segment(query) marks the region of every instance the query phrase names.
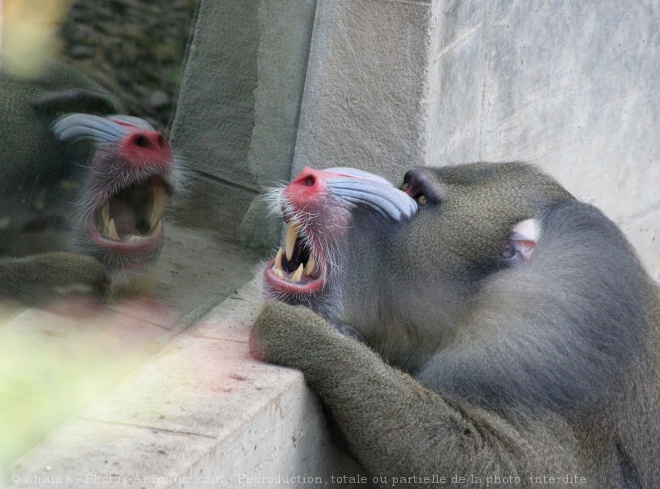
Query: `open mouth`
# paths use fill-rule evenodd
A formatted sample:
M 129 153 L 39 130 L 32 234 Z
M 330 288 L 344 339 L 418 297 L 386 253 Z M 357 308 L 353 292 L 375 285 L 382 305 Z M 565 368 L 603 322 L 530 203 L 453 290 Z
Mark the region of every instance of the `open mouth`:
M 167 199 L 167 192 L 162 181 L 158 179 L 152 179 L 145 182 L 138 183 L 122 189 L 96 208 L 91 220 L 96 240 L 102 242 L 105 246 L 114 245 L 133 247 L 142 247 L 152 245 L 154 241 L 159 241 L 163 233 L 163 226 L 162 217 Z
M 287 229 L 284 248 L 280 248 L 275 258 L 268 263 L 264 275 L 270 286 L 281 292 L 287 292 L 297 294 L 305 294 L 315 292 L 321 289 L 325 283 L 319 261 L 305 241 L 300 235 L 301 225 L 297 222 L 287 224 Z

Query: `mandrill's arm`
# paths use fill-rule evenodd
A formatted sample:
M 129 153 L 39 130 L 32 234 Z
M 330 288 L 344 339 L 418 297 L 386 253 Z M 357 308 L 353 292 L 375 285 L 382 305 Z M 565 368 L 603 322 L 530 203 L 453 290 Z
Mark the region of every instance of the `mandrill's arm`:
M 77 296 L 89 297 L 99 299 L 107 296 L 109 285 L 109 279 L 102 266 L 96 259 L 75 253 L 63 252 L 51 252 L 20 258 L 6 258 L 0 259 L 0 300 L 15 300 L 29 306 L 42 306 L 54 300 Z
M 465 403 L 460 405 L 447 402 L 439 394 L 425 388 L 410 376 L 385 364 L 380 357 L 364 345 L 339 333 L 322 318 L 304 307 L 295 307 L 279 302 L 269 302 L 255 323 L 250 340 L 252 356 L 277 364 L 302 370 L 309 385 L 329 409 L 353 452 L 373 476 L 386 477 L 391 485 L 394 477 L 412 477 L 410 487 L 432 486 L 432 478 L 426 481 L 420 477 L 445 477 L 448 485 L 454 476 L 467 478 L 463 483 L 468 484 L 471 476 L 484 478 L 490 476 L 510 476 L 525 481 L 531 476 L 579 470 L 575 465 L 574 441 L 559 418 L 552 421 L 545 419 L 543 425 L 536 424 L 522 432 L 494 414 Z M 553 433 L 568 433 L 563 441 L 558 439 Z M 497 487 L 510 487 L 506 482 Z

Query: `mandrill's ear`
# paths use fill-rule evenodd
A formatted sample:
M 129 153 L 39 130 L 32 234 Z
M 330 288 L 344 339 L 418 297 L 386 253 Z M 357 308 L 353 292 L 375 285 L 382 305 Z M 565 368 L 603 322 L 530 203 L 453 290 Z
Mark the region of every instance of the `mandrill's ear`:
M 514 225 L 508 239 L 503 248 L 502 256 L 507 261 L 509 265 L 522 265 L 530 259 L 535 248 L 540 234 L 539 224 L 537 219 L 526 219 Z

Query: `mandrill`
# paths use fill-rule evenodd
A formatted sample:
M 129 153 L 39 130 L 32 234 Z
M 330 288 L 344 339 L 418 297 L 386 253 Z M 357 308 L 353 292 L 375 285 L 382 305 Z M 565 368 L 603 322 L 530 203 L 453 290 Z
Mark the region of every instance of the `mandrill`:
M 268 302 L 251 332 L 250 347 L 254 357 L 302 371 L 309 386 L 319 396 L 348 449 L 371 474 L 386 485 L 405 482 L 407 487 L 434 487 L 440 476 L 455 487 L 480 487 L 498 480 L 498 487 L 522 487 L 537 484 L 619 489 L 660 488 L 660 298 L 657 285 L 648 275 L 621 231 L 595 207 L 577 200 L 550 177 L 523 163 L 479 163 L 440 168 L 418 168 L 407 171 L 399 190 L 380 177 L 352 169 L 305 170 L 290 185 L 271 194 L 287 225 L 285 246 L 265 268 L 262 281 Z
M 180 163 L 163 135 L 142 119 L 118 114 L 124 109 L 117 100 L 74 69 L 62 63 L 53 61 L 38 78 L 29 81 L 0 74 L 0 159 L 0 298 L 19 301 L 28 305 L 42 305 L 54 299 L 78 295 L 100 298 L 107 294 L 110 280 L 121 281 L 144 273 L 158 258 L 164 242 L 162 216 L 168 196 L 180 189 L 183 181 Z

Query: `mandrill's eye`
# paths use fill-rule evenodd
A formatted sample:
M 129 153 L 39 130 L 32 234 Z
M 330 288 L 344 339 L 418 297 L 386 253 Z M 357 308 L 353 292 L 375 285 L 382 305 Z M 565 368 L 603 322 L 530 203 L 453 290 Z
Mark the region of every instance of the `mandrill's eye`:
M 420 195 L 415 199 L 419 206 L 426 206 L 427 204 L 427 198 L 424 194 Z

